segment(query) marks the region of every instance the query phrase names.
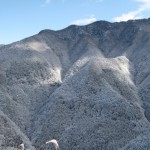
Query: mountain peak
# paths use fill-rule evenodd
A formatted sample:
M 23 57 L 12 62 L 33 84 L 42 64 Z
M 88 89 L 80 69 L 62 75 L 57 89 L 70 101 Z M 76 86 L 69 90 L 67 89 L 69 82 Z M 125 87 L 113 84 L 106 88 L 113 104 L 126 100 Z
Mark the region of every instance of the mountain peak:
M 120 150 L 144 148 L 148 148 L 150 144 L 149 140 L 150 138 L 150 114 L 150 55 L 149 51 L 150 43 L 150 19 L 144 19 L 140 20 L 131 20 L 126 22 L 112 23 L 105 21 L 100 21 L 84 26 L 80 26 L 72 25 L 64 29 L 57 31 L 53 31 L 48 29 L 40 31 L 38 34 L 15 43 L 0 47 L 0 143 L 0 149 L 14 149 L 24 142 L 26 148 L 33 150 L 46 149 L 45 142 L 54 138 L 58 141 L 61 149 L 68 150 L 84 149 L 89 150 L 105 150 L 116 149 Z

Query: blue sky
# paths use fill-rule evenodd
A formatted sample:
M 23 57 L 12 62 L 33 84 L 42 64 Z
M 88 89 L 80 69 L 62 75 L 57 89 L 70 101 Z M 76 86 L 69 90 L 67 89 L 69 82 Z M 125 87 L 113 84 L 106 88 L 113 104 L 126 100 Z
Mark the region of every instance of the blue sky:
M 72 24 L 83 25 L 99 20 L 104 20 L 112 22 L 126 21 L 130 19 L 146 18 L 150 17 L 150 0 L 0 0 L 0 44 L 6 44 L 23 39 L 24 38 L 35 34 L 44 29 L 60 30 Z

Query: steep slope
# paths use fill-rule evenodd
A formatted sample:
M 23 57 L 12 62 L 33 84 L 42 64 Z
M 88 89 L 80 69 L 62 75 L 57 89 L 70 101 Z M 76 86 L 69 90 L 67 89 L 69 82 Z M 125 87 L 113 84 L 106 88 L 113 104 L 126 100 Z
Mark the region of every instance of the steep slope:
M 143 139 L 149 139 L 150 122 L 150 81 L 150 55 L 149 51 L 150 43 L 150 19 L 143 20 L 139 20 L 117 23 L 112 23 L 101 21 L 85 26 L 69 26 L 68 28 L 58 31 L 44 30 L 33 36 L 11 44 L 0 47 L 0 114 L 1 118 L 0 125 L 3 129 L 0 133 L 1 148 L 12 147 L 17 148 L 23 141 L 29 149 L 44 149 L 46 140 L 54 138 L 59 141 L 61 149 L 70 150 L 92 150 L 111 150 L 128 149 L 135 148 L 139 140 L 141 148 L 149 147 L 149 142 L 143 142 Z
M 31 145 L 31 143 L 27 137 L 21 132 L 18 126 L 16 126 L 16 124 L 11 121 L 4 113 L 0 111 L 0 138 L 1 150 L 4 150 L 14 148 L 14 150 L 17 150 L 18 149 L 18 145 L 20 145 L 23 141 L 24 143 L 26 148 L 30 149 L 34 149 Z

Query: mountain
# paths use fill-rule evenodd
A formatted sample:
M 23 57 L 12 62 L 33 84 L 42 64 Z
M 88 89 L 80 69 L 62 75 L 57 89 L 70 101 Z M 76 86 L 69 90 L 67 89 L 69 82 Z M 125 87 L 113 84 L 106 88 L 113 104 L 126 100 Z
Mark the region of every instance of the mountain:
M 14 150 L 23 142 L 26 148 L 33 150 L 41 150 L 46 149 L 45 141 L 52 139 L 58 140 L 61 150 L 142 150 L 147 150 L 150 146 L 150 65 L 150 19 L 143 19 L 141 20 L 131 20 L 126 22 L 112 23 L 104 21 L 100 21 L 84 26 L 78 26 L 72 25 L 62 30 L 56 31 L 48 30 L 44 30 L 33 36 L 11 44 L 0 47 L 0 141 L 1 149 L 6 149 L 10 148 Z
M 5 46 L 2 44 L 0 44 L 0 47 Z

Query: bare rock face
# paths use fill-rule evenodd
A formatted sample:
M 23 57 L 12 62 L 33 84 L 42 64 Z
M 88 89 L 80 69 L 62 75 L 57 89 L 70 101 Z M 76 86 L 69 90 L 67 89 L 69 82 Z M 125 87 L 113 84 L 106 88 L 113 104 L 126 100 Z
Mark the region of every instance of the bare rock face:
M 42 150 L 47 148 L 45 144 L 46 140 L 54 139 L 58 140 L 61 150 L 126 150 L 139 149 L 147 150 L 150 146 L 149 140 L 150 136 L 150 69 L 150 55 L 149 51 L 150 43 L 150 20 L 146 19 L 117 23 L 112 23 L 101 21 L 85 26 L 70 26 L 60 31 L 44 30 L 33 36 L 11 44 L 0 46 L 0 149 L 17 149 L 20 144 L 24 143 L 26 148 L 32 150 Z

